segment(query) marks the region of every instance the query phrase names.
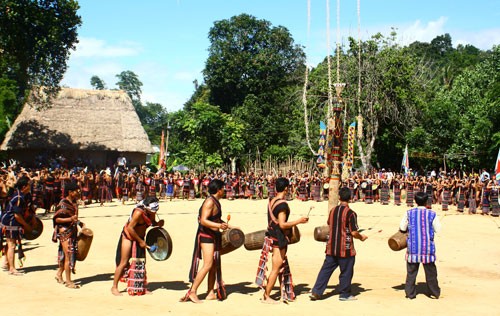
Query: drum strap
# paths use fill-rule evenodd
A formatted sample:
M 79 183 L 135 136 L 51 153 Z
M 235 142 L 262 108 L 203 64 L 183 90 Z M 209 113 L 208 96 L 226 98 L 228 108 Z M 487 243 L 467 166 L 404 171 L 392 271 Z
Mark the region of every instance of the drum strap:
M 277 218 L 275 216 L 273 212 L 275 208 L 281 204 L 286 202 L 285 200 L 279 199 L 281 200 L 276 200 L 274 204 L 271 205 L 271 201 L 269 202 L 268 206 L 268 210 L 272 223 L 273 221 L 276 225 L 277 224 L 279 223 Z M 269 226 L 271 226 L 271 223 L 269 223 Z

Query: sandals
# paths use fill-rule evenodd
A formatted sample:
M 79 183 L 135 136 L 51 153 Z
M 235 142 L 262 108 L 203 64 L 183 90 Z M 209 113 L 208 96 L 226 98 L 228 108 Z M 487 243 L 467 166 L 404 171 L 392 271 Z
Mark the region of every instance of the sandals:
M 55 280 L 58 282 L 56 283 L 63 284 L 65 283 L 62 277 L 56 275 L 55 278 Z
M 76 284 L 72 282 L 71 283 L 67 283 L 65 286 L 68 288 L 74 289 L 78 289 L 82 286 Z
M 8 272 L 9 275 L 18 276 L 24 276 L 25 274 L 25 273 L 20 271 L 17 271 L 13 272 Z

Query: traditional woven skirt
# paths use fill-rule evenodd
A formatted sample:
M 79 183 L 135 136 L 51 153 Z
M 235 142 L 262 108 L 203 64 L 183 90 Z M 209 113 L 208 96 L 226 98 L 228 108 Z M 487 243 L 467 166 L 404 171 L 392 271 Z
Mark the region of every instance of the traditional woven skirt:
M 401 189 L 397 186 L 395 186 L 394 189 L 394 204 L 398 206 L 401 205 Z
M 371 185 L 368 185 L 367 189 L 365 189 L 365 203 L 368 204 L 372 204 L 373 202 L 373 191 L 371 187 Z
M 500 211 L 499 200 L 498 195 L 499 197 L 498 190 L 499 189 L 493 189 L 491 192 L 490 196 L 491 202 L 491 215 L 496 217 L 500 215 Z
M 485 190 L 484 191 L 482 195 L 482 213 L 485 214 L 489 214 L 490 210 L 490 207 L 489 192 Z
M 276 195 L 275 186 L 273 185 L 269 185 L 268 188 L 268 198 L 271 199 L 275 197 Z
M 389 187 L 387 186 L 382 186 L 381 190 L 381 194 L 380 201 L 382 205 L 388 205 L 389 203 Z
M 450 193 L 448 189 L 444 189 L 443 191 L 442 206 L 442 211 L 448 211 L 449 200 L 450 198 Z
M 233 193 L 233 188 L 229 183 L 228 186 L 227 184 L 225 188 L 226 198 L 229 199 L 233 199 L 234 191 Z
M 321 199 L 321 186 L 318 184 L 314 184 L 313 187 L 313 192 L 312 194 L 313 200 L 319 202 Z
M 462 212 L 464 211 L 465 205 L 465 192 L 462 190 L 461 189 L 458 198 L 457 211 Z
M 414 203 L 414 191 L 412 186 L 408 186 L 407 189 L 406 203 L 408 207 L 413 207 Z
M 128 269 L 127 286 L 127 293 L 130 295 L 143 295 L 147 293 L 147 285 L 146 266 L 145 249 L 140 247 L 136 241 L 132 241 L 132 255 L 130 260 L 130 264 Z

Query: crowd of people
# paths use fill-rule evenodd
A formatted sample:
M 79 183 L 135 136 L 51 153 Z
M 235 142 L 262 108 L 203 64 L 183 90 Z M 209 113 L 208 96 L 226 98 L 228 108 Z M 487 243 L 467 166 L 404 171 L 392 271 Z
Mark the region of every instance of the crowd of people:
M 66 183 L 76 183 L 82 191 L 81 203 L 85 205 L 96 203 L 103 205 L 114 200 L 136 202 L 152 196 L 167 200 L 204 198 L 208 196 L 208 183 L 216 178 L 224 182 L 224 199 L 256 199 L 273 198 L 276 194 L 275 182 L 279 176 L 289 179 L 290 188 L 285 199 L 313 200 L 318 201 L 327 200 L 329 192 L 329 178 L 318 171 L 290 171 L 286 173 L 271 171 L 228 172 L 223 170 L 207 172 L 168 172 L 162 169 L 153 173 L 145 166 L 129 168 L 124 165 L 116 165 L 102 170 L 86 168 L 50 168 L 26 169 L 15 165 L 0 169 L 2 173 L 0 180 L 0 204 L 5 205 L 8 191 L 20 175 L 24 175 L 30 179 L 32 197 L 35 208 L 43 208 L 48 213 L 54 211 L 55 206 L 65 194 L 64 189 Z M 500 175 L 491 177 L 485 169 L 480 173 L 469 173 L 453 170 L 446 172 L 441 170 L 437 173 L 433 170 L 424 175 L 396 173 L 389 170 L 381 169 L 368 172 L 353 171 L 340 185 L 350 188 L 353 202 L 389 204 L 413 206 L 415 193 L 426 192 L 429 197 L 428 205 L 440 205 L 442 210 L 447 211 L 452 207 L 461 212 L 488 214 L 495 216 L 500 215 L 498 196 L 500 184 Z
M 59 267 L 55 276 L 56 281 L 70 288 L 80 288 L 70 279 L 75 270 L 77 250 L 77 232 L 86 226 L 78 219 L 78 208 L 95 202 L 102 205 L 115 199 L 125 202 L 130 199 L 136 203 L 121 233 L 116 259 L 116 269 L 111 293 L 119 296 L 118 281 L 127 280 L 127 292 L 133 296 L 147 293 L 145 250 L 150 248 L 145 241 L 146 228 L 150 226 L 163 227 L 164 221 L 156 222 L 155 215 L 159 208 L 159 199 L 188 199 L 205 198 L 198 215 L 199 224 L 190 272 L 191 287 L 181 301 L 201 302 L 197 295 L 197 288 L 208 274 L 207 299 L 226 299 L 220 263 L 221 231 L 234 228 L 223 220 L 220 199 L 225 198 L 268 199 L 268 225 L 257 270 L 256 284 L 264 290 L 263 302 L 274 303 L 269 295 L 278 277 L 281 285 L 281 298 L 286 301 L 294 300 L 295 296 L 286 251 L 291 238 L 289 232 L 294 226 L 307 223 L 309 217 L 301 217 L 293 221 L 289 220 L 290 210 L 287 201 L 293 199 L 321 201 L 328 198 L 329 180 L 315 171 L 310 176 L 308 172 L 270 173 L 228 173 L 224 171 L 201 173 L 153 172 L 144 167 L 128 169 L 125 164 L 99 171 L 92 171 L 87 168 L 26 169 L 15 163 L 1 169 L 0 193 L 2 199 L 0 237 L 3 251 L 6 255 L 2 267 L 12 275 L 23 275 L 15 268 L 14 255 L 17 246 L 19 258 L 23 259 L 22 240 L 25 233 L 36 234 L 36 210 L 42 207 L 47 213 L 54 212 L 52 218 L 54 225 L 53 242 L 59 241 L 58 256 Z M 340 267 L 340 301 L 356 300 L 350 291 L 356 253 L 352 238 L 364 241 L 368 238 L 359 232 L 356 213 L 350 208 L 349 203 L 363 201 L 368 204 L 378 202 L 386 206 L 392 198 L 394 204 L 401 205 L 403 198 L 409 209 L 401 222 L 400 231 L 408 233 L 407 267 L 406 296 L 413 299 L 416 294 L 414 285 L 419 263 L 423 263 L 431 295 L 439 299 L 440 291 L 437 280 L 433 234 L 439 231 L 440 225 L 432 204 L 440 204 L 443 211 L 448 210 L 448 205 L 456 205 L 458 211 L 463 212 L 466 206 L 472 214 L 479 208 L 483 214 L 499 215 L 498 194 L 500 174 L 492 178 L 486 170 L 479 174 L 432 172 L 424 176 L 412 174 L 404 175 L 383 170 L 367 173 L 353 172 L 342 184 L 339 192 L 340 204 L 331 210 L 328 221 L 330 237 L 327 243 L 326 257 L 310 296 L 312 300 L 319 300 L 335 267 Z M 267 262 L 270 255 L 272 259 L 272 267 L 267 278 Z M 418 233 L 419 228 L 432 234 Z M 422 241 L 423 235 L 432 239 Z M 205 263 L 199 270 L 201 259 Z

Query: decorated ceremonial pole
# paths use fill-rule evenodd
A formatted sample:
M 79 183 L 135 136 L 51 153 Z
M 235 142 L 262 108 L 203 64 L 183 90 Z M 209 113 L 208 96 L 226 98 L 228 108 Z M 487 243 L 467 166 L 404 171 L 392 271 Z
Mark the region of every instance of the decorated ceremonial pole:
M 336 98 L 332 97 L 331 68 L 329 46 L 329 1 L 327 0 L 327 21 L 328 71 L 328 97 L 329 103 L 328 110 L 326 154 L 329 177 L 329 184 L 328 207 L 329 211 L 338 205 L 339 199 L 338 193 L 341 181 L 341 166 L 343 157 L 342 153 L 343 127 L 341 118 L 343 103 L 341 95 L 346 83 L 340 83 L 340 7 L 340 0 L 337 0 L 337 42 L 336 46 L 337 68 L 337 81 L 334 85 L 336 93 Z
M 328 151 L 327 162 L 330 177 L 329 184 L 329 191 L 328 206 L 329 210 L 338 205 L 339 198 L 338 194 L 341 181 L 341 167 L 343 156 L 342 152 L 343 130 L 342 122 L 341 118 L 343 103 L 341 96 L 341 93 L 346 83 L 335 83 L 336 97 L 333 103 L 332 111 L 332 115 L 328 120 L 328 141 L 327 145 Z

